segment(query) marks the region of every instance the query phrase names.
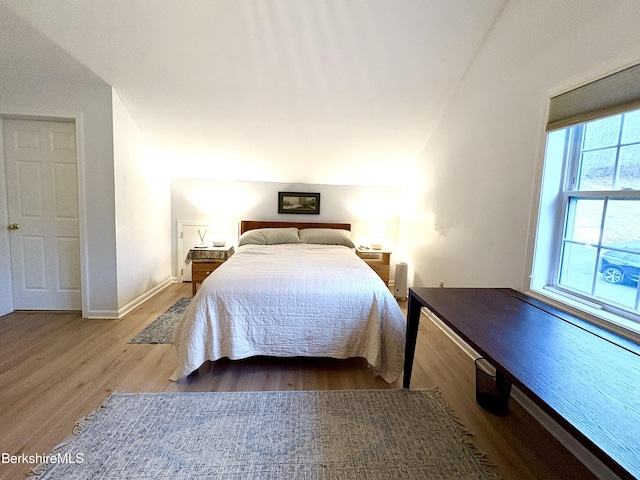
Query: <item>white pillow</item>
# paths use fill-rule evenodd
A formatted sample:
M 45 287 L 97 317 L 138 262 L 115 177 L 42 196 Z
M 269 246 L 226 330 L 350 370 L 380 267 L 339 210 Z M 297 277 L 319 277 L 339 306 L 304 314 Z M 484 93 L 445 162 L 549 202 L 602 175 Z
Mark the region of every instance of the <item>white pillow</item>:
M 318 228 L 308 228 L 299 230 L 299 237 L 303 243 L 330 245 L 341 245 L 351 248 L 356 247 L 352 241 L 350 231 L 342 229 Z
M 250 230 L 245 232 L 240 236 L 238 245 L 268 245 L 294 243 L 300 243 L 301 241 L 298 233 L 298 229 L 294 227 L 289 227 L 287 228 L 266 228 Z

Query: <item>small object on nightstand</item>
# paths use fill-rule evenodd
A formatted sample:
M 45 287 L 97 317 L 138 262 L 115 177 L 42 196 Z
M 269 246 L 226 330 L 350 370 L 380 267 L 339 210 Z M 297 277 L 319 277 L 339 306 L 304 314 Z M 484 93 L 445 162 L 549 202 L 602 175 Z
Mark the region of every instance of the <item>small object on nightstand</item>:
M 208 276 L 234 253 L 234 246 L 228 246 L 226 247 L 211 247 L 203 248 L 195 247 L 189 251 L 185 263 L 192 262 L 192 294 L 195 295 L 197 290 L 198 285 L 202 283 Z
M 390 276 L 390 257 L 392 252 L 388 250 L 383 250 L 365 249 L 361 247 L 356 248 L 356 254 L 372 268 L 381 278 L 387 286 L 389 284 Z
M 206 236 L 207 232 L 205 229 L 203 233 L 200 229 L 197 230 L 200 240 L 199 248 L 206 247 L 204 240 Z

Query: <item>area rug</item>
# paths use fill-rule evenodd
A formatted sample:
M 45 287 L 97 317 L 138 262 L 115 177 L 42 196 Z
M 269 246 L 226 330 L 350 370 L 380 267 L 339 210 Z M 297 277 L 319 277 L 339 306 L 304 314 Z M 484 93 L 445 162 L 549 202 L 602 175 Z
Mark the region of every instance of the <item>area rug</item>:
M 80 423 L 80 432 L 67 444 L 54 453 L 57 463 L 50 464 L 40 476 L 40 480 L 61 479 L 243 479 L 311 479 L 434 479 L 469 480 L 494 478 L 481 454 L 474 449 L 469 437 L 441 403 L 438 390 L 376 390 L 203 393 L 113 394 L 89 420 Z
M 189 305 L 191 298 L 183 297 L 133 338 L 129 343 L 150 344 L 169 344 L 173 343 L 173 335 L 176 326 L 182 315 Z

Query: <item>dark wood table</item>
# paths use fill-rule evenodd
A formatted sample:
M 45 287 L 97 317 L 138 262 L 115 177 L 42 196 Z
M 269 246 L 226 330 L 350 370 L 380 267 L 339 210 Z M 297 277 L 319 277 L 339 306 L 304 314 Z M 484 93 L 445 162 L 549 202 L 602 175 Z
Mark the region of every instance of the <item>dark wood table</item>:
M 421 308 L 426 307 L 432 312 L 525 394 L 621 478 L 630 479 L 640 478 L 640 345 L 563 312 L 533 298 L 510 289 L 472 288 L 411 288 L 408 293 L 407 336 L 403 386 L 409 389 Z

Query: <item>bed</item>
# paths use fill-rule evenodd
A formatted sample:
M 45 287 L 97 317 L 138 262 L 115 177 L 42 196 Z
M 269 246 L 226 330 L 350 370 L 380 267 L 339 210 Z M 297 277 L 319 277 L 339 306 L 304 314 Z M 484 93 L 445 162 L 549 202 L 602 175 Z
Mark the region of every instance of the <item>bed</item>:
M 258 356 L 295 357 L 365 358 L 374 372 L 390 383 L 398 380 L 403 368 L 406 320 L 394 297 L 379 276 L 354 253 L 349 224 L 330 223 L 242 221 L 240 230 L 241 234 L 236 253 L 208 276 L 197 292 L 176 328 L 173 341 L 177 352 L 177 366 L 170 379 L 176 381 L 194 372 L 207 360 L 214 361 L 225 357 L 234 360 Z

